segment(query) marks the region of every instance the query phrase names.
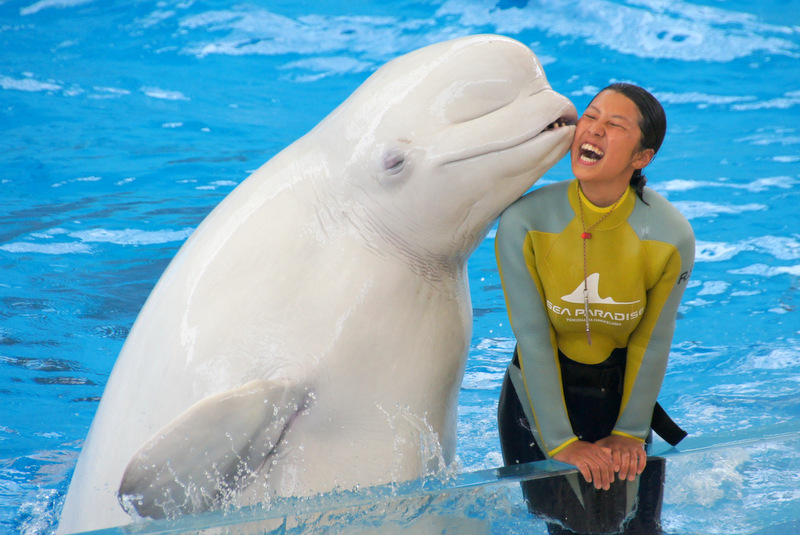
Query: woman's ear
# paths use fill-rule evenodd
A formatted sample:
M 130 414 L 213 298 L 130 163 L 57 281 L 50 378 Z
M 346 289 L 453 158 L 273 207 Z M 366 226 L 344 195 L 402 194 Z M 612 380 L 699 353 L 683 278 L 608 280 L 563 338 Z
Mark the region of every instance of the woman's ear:
M 648 165 L 652 160 L 656 152 L 652 149 L 645 149 L 636 154 L 633 160 L 633 167 L 636 169 L 642 169 Z

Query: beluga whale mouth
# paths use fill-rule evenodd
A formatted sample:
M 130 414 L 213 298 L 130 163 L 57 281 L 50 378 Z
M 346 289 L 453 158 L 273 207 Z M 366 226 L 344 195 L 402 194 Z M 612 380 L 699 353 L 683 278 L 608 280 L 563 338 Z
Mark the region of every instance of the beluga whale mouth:
M 541 136 L 570 126 L 574 127 L 577 123 L 577 115 L 568 111 L 564 114 L 559 116 L 559 118 L 548 124 L 545 128 L 522 140 L 518 143 L 510 146 L 503 150 L 515 148 L 527 142 L 535 140 Z
M 574 119 L 567 117 L 561 117 L 548 125 L 543 131 L 544 132 L 550 131 L 566 126 L 571 126 L 576 124 Z
M 577 122 L 577 116 L 573 113 L 567 112 L 554 121 L 550 123 L 542 130 L 536 131 L 531 135 L 522 139 L 518 142 L 514 143 L 507 147 L 500 149 L 501 151 L 515 148 L 528 142 L 535 140 L 545 134 L 556 131 L 565 127 L 576 126 Z
M 546 146 L 554 141 L 546 142 L 545 138 L 555 135 L 562 137 L 568 135 L 571 140 L 571 133 L 562 133 L 563 129 L 571 127 L 573 132 L 577 122 L 577 113 L 570 102 L 565 105 L 561 106 L 556 119 L 549 122 L 543 128 L 534 126 L 526 131 L 505 139 L 501 136 L 497 139 L 471 148 L 463 151 L 455 157 L 451 154 L 442 164 L 446 166 L 462 163 L 466 161 L 473 161 L 478 158 L 508 151 L 518 148 L 529 143 L 536 143 L 541 140 Z M 549 151 L 543 150 L 543 154 Z
M 577 115 L 568 111 L 549 124 L 543 129 L 516 145 L 508 148 L 520 145 L 524 143 L 535 139 L 544 134 L 556 131 L 563 128 L 572 126 L 573 127 L 577 125 Z

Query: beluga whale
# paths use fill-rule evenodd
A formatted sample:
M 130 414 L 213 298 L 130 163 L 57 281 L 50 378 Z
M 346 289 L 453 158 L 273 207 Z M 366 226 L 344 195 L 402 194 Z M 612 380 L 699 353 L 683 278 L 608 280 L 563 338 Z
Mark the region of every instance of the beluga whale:
M 325 119 L 246 178 L 206 217 L 175 255 L 145 302 L 116 361 L 81 452 L 64 503 L 58 534 L 122 526 L 140 518 L 172 518 L 225 507 L 266 503 L 275 497 L 310 496 L 329 491 L 395 483 L 433 474 L 453 463 L 456 449 L 457 400 L 471 338 L 472 316 L 466 261 L 487 234 L 497 217 L 568 151 L 577 117 L 573 103 L 552 89 L 534 52 L 518 41 L 498 35 L 474 35 L 430 45 L 391 60 L 377 70 Z

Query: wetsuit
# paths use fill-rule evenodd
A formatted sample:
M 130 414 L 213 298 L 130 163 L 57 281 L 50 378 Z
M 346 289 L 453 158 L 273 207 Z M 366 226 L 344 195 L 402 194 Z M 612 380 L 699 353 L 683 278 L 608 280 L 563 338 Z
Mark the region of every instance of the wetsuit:
M 645 187 L 643 203 L 630 188 L 612 211 L 594 206 L 581 194 L 577 179 L 542 187 L 520 199 L 502 214 L 496 237 L 496 253 L 510 320 L 517 342 L 517 356 L 509 367 L 499 410 L 500 434 L 507 464 L 550 457 L 580 438 L 592 442 L 611 434 L 631 437 L 644 442 L 649 437 L 656 398 L 663 381 L 679 303 L 694 263 L 694 235 L 686 219 L 663 196 Z M 587 339 L 584 288 L 588 289 L 590 344 Z M 584 255 L 582 233 L 591 228 Z M 518 416 L 516 428 L 508 422 Z

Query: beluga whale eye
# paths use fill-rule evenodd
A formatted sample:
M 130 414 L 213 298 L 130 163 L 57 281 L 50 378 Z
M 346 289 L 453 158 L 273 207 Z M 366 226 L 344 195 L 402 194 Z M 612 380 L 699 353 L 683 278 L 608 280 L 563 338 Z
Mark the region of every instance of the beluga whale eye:
M 402 172 L 406 165 L 406 155 L 399 150 L 393 149 L 383 155 L 383 170 L 386 175 L 393 176 Z
M 373 160 L 373 169 L 374 175 L 379 182 L 387 184 L 396 184 L 404 181 L 409 176 L 410 160 L 409 152 L 398 147 L 390 145 L 389 148 L 379 148 Z

